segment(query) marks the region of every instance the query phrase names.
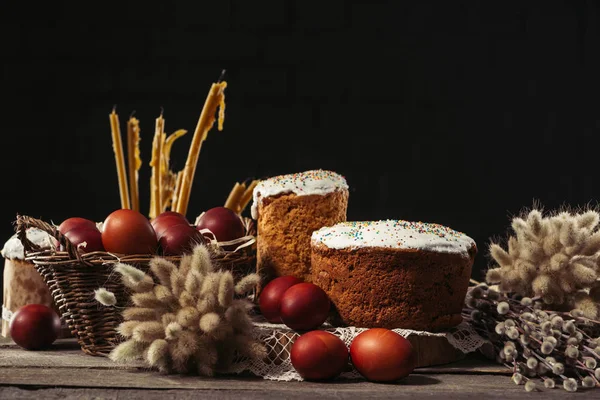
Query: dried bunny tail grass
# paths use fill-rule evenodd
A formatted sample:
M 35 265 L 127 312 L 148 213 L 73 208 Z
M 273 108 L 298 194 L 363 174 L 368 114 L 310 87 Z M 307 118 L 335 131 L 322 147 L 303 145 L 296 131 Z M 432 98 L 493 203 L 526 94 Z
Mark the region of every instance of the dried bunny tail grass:
M 210 252 L 206 246 L 200 244 L 194 247 L 192 255 L 192 261 L 191 266 L 199 272 L 204 275 L 214 271 Z
M 518 258 L 520 253 L 520 246 L 518 241 L 516 237 L 512 236 L 510 236 L 508 240 L 508 253 L 514 258 Z
M 527 260 L 521 259 L 515 260 L 514 267 L 515 270 L 518 274 L 520 280 L 529 282 L 534 278 L 537 272 L 536 266 L 531 262 Z M 518 284 L 518 282 L 514 282 L 513 284 Z
M 203 296 L 209 293 L 215 294 L 218 293 L 218 289 L 220 278 L 220 274 L 215 272 L 209 272 L 205 277 L 200 291 L 200 295 Z
M 143 321 L 154 320 L 156 319 L 157 309 L 153 308 L 131 307 L 125 309 L 122 313 L 123 317 L 125 321 Z
M 196 306 L 199 312 L 204 313 L 212 312 L 216 310 L 219 304 L 216 295 L 212 293 L 208 293 L 199 299 Z
M 136 341 L 146 343 L 150 343 L 158 339 L 165 339 L 165 332 L 162 323 L 155 321 L 145 321 L 143 322 L 139 322 L 133 330 L 132 339 Z
M 153 342 L 149 347 L 146 353 L 146 359 L 150 366 L 157 368 L 161 372 L 166 373 L 169 369 L 169 346 L 167 341 L 163 339 L 158 339 Z
M 253 338 L 246 335 L 235 335 L 233 339 L 234 341 L 236 350 L 242 355 L 254 359 L 262 359 L 266 358 L 268 353 L 265 346 L 261 343 Z
M 150 292 L 136 293 L 131 296 L 132 301 L 136 306 L 144 308 L 161 308 L 165 305 L 158 299 L 153 291 Z
M 576 217 L 577 226 L 580 228 L 584 228 L 593 231 L 597 227 L 600 220 L 600 215 L 597 211 L 589 210 L 582 213 L 577 216 Z
M 575 294 L 574 302 L 575 308 L 581 310 L 584 317 L 594 320 L 598 318 L 598 305 L 591 296 L 584 292 L 579 292 Z
M 179 272 L 183 278 L 184 277 L 187 276 L 188 273 L 191 268 L 192 262 L 192 255 L 188 254 L 187 254 L 183 256 L 182 257 L 179 264 Z
M 494 243 L 490 245 L 489 251 L 490 249 L 490 254 L 495 261 L 502 267 L 510 267 L 514 260 L 512 256 L 497 244 Z
M 576 244 L 577 240 L 576 222 L 570 219 L 564 222 L 560 231 L 559 235 L 559 239 L 561 243 L 566 247 L 572 246 Z
M 145 343 L 138 342 L 134 340 L 128 340 L 121 343 L 110 352 L 109 357 L 112 361 L 117 362 L 129 362 L 137 360 L 142 358 L 146 349 L 149 346 Z
M 183 328 L 179 323 L 175 322 L 170 322 L 165 328 L 165 338 L 168 340 L 176 340 L 177 337 L 183 332 Z
M 201 273 L 194 269 L 189 271 L 185 280 L 185 290 L 190 293 L 195 294 L 199 293 L 204 277 Z
M 532 234 L 538 237 L 543 234 L 543 228 L 542 215 L 540 211 L 534 209 L 528 214 L 527 219 L 527 223 L 529 227 Z
M 190 306 L 190 307 L 195 305 L 197 301 L 192 294 L 184 290 L 179 297 L 179 303 L 181 307 L 186 307 Z
M 545 254 L 550 257 L 555 254 L 560 252 L 562 249 L 562 245 L 559 239 L 559 235 L 557 233 L 553 233 L 548 235 L 543 239 L 542 244 L 542 248 Z
M 94 291 L 94 298 L 100 303 L 105 306 L 113 306 L 117 304 L 117 300 L 114 294 L 114 293 L 108 291 L 104 288 L 99 288 Z
M 562 253 L 556 253 L 550 258 L 550 262 L 549 265 L 552 271 L 559 271 L 566 268 L 569 264 L 570 258 L 566 255 Z
M 205 314 L 200 318 L 199 323 L 200 328 L 203 332 L 210 333 L 214 331 L 218 328 L 221 323 L 221 318 L 218 314 L 213 312 L 210 312 Z
M 235 292 L 240 295 L 245 294 L 250 292 L 259 284 L 261 279 L 259 275 L 254 273 L 244 276 L 236 285 L 235 288 Z
M 580 263 L 576 262 L 570 265 L 570 272 L 574 279 L 576 285 L 581 288 L 588 287 L 595 282 L 598 277 L 596 271 Z
M 235 332 L 248 332 L 252 329 L 253 325 L 252 321 L 248 315 L 246 310 L 244 306 L 230 306 L 225 313 L 225 317 L 227 321 L 231 324 Z
M 589 236 L 581 252 L 585 255 L 592 255 L 597 254 L 600 250 L 600 231 L 596 231 L 596 232 Z
M 175 371 L 182 373 L 188 372 L 190 361 L 195 352 L 198 350 L 197 337 L 195 333 L 188 331 L 182 331 L 178 337 L 177 340 L 170 344 L 170 351 L 173 367 Z
M 218 293 L 218 301 L 221 306 L 226 308 L 230 306 L 233 300 L 234 294 L 234 282 L 233 275 L 228 271 L 224 271 L 221 275 L 219 282 Z
M 177 266 L 173 263 L 163 258 L 159 257 L 155 257 L 149 262 L 150 268 L 153 273 L 159 280 L 161 284 L 165 286 L 170 287 L 171 283 L 171 275 L 173 271 L 177 270 Z
M 117 333 L 126 338 L 128 338 L 132 337 L 134 329 L 137 327 L 140 322 L 138 321 L 125 321 L 121 323 L 120 323 L 118 327 L 117 328 Z
M 184 290 L 185 288 L 185 281 L 184 277 L 179 270 L 175 270 L 171 272 L 170 279 L 170 285 L 172 292 L 174 296 L 179 297 Z
M 176 320 L 177 319 L 175 314 L 173 313 L 166 313 L 161 316 L 161 323 L 162 323 L 164 327 L 166 327 L 171 323 L 175 322 Z
M 200 314 L 198 310 L 194 307 L 186 307 L 179 310 L 177 314 L 176 320 L 181 326 L 186 328 L 190 328 L 194 330 L 198 328 L 200 318 Z
M 501 268 L 492 268 L 494 269 L 489 269 L 486 274 L 486 281 L 490 283 L 498 283 L 502 281 L 502 272 Z
M 162 285 L 154 285 L 153 292 L 158 301 L 160 301 L 163 305 L 163 307 L 171 307 L 177 304 L 177 300 L 174 296 L 170 289 L 166 286 Z
M 114 270 L 122 275 L 128 278 L 133 282 L 138 283 L 142 281 L 146 275 L 144 272 L 130 265 L 120 262 L 115 265 Z

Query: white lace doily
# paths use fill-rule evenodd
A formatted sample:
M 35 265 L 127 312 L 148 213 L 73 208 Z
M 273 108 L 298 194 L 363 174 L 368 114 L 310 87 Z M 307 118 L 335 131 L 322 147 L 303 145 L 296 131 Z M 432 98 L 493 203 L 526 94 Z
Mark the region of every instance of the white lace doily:
M 290 359 L 290 346 L 299 334 L 283 325 L 264 323 L 256 323 L 254 333 L 255 337 L 267 345 L 268 361 L 263 360 L 241 359 L 236 361 L 228 372 L 237 374 L 247 372 L 271 380 L 283 381 L 304 380 L 293 368 Z M 452 346 L 464 353 L 469 353 L 477 350 L 487 341 L 476 333 L 468 323 L 463 322 L 447 332 L 435 333 L 402 329 L 394 329 L 393 331 L 405 337 L 413 335 L 445 337 Z M 323 329 L 341 338 L 348 347 L 356 336 L 367 329 L 363 328 L 347 327 L 342 328 L 324 326 Z M 340 379 L 356 379 L 361 377 L 356 370 L 341 373 Z

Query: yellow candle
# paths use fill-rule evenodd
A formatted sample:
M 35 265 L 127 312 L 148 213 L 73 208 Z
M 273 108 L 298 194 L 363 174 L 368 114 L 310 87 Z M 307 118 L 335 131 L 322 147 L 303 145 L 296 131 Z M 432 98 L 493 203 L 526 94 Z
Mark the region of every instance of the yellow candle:
M 202 144 L 216 120 L 215 113 L 220 106 L 218 129 L 222 130 L 223 126 L 225 99 L 224 91 L 227 86 L 227 82 L 223 81 L 212 84 L 197 124 L 183 172 L 177 211 L 182 214 L 186 215 L 191 192 L 191 188 Z
M 131 208 L 136 211 L 140 211 L 139 202 L 139 174 L 138 172 L 141 167 L 141 162 L 139 144 L 140 139 L 139 120 L 131 116 L 127 124 L 127 135 L 128 143 L 127 141 L 128 164 L 127 164 L 129 175 L 129 184 L 131 199 Z
M 125 164 L 118 116 L 114 108 L 109 116 L 110 120 L 114 154 L 115 154 L 115 159 L 118 177 L 119 188 L 121 204 L 121 208 L 128 209 L 130 208 L 130 201 L 126 176 Z

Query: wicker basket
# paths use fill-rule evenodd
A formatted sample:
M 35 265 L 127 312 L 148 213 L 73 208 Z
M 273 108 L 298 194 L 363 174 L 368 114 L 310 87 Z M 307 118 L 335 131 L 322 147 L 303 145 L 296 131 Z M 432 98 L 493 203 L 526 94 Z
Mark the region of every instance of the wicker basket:
M 119 255 L 107 252 L 92 252 L 84 254 L 79 253 L 74 245 L 52 225 L 41 220 L 26 216 L 18 216 L 16 223 L 17 235 L 25 248 L 25 260 L 34 264 L 48 286 L 54 301 L 72 333 L 77 339 L 83 351 L 91 355 L 107 355 L 121 340 L 116 330 L 122 319 L 120 311 L 130 303 L 130 293 L 122 283 L 119 275 L 113 271 L 113 266 L 119 262 L 128 263 L 147 272 L 149 261 L 156 255 Z M 256 268 L 255 257 L 256 252 L 255 241 L 255 225 L 251 219 L 245 218 L 247 246 L 239 248 L 234 251 L 224 251 L 220 244 L 213 242 L 208 245 L 213 254 L 213 260 L 222 268 L 231 270 L 236 278 L 254 272 Z M 65 251 L 54 249 L 41 249 L 26 238 L 27 228 L 38 228 L 48 233 L 61 244 Z M 95 300 L 95 290 L 101 287 L 114 293 L 117 300 L 116 307 L 105 307 Z M 181 256 L 164 257 L 177 263 Z

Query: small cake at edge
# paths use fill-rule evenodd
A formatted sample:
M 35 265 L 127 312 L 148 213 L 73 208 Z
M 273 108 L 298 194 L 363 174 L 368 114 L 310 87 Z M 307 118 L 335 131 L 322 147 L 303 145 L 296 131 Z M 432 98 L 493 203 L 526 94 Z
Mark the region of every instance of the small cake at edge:
M 291 275 L 310 282 L 311 274 L 310 270 L 311 238 L 312 232 L 324 226 L 330 226 L 346 220 L 349 193 L 346 178 L 334 172 L 321 169 L 277 176 L 259 182 L 253 192 L 252 216 L 257 222 L 257 271 L 264 277 L 263 284 L 278 276 Z
M 53 304 L 52 298 L 48 288 L 42 277 L 37 271 L 32 263 L 24 260 L 24 249 L 22 244 L 15 234 L 4 245 L 1 253 L 4 259 L 3 284 L 2 322 L 2 336 L 6 337 L 10 337 L 9 328 L 9 324 L 12 314 L 22 306 L 33 303 L 42 304 L 57 309 Z M 53 239 L 45 232 L 36 228 L 27 228 L 27 237 L 29 240 L 43 248 L 52 247 Z
M 335 307 L 333 321 L 337 324 L 369 328 L 374 327 L 414 329 L 435 332 L 457 325 L 462 321 L 461 314 L 477 249 L 475 242 L 464 234 L 438 224 L 397 220 L 343 222 L 331 227 L 325 227 L 314 232 L 311 237 L 313 282 L 326 291 Z

